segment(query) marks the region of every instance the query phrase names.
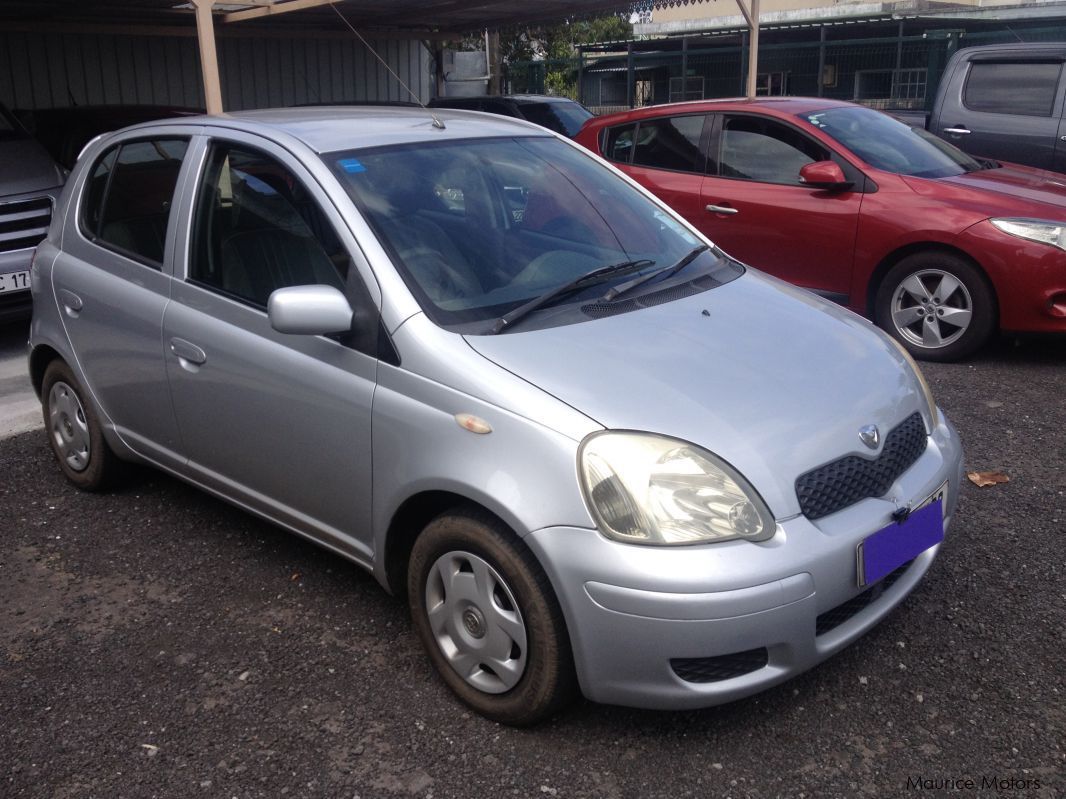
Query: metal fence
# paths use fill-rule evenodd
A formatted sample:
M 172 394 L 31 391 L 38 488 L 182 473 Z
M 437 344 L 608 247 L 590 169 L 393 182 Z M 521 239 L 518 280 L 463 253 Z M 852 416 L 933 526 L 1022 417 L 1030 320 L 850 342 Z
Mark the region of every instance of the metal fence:
M 815 96 L 854 101 L 877 108 L 903 110 L 926 110 L 930 108 L 948 58 L 956 49 L 983 44 L 1019 41 L 1066 41 L 1066 19 L 1060 25 L 973 32 L 956 29 L 927 31 L 916 35 L 875 36 L 849 39 L 826 39 L 824 30 L 818 40 L 762 44 L 759 53 L 757 94 Z M 567 94 L 598 113 L 669 102 L 739 96 L 745 94 L 748 53 L 746 37 L 732 36 L 733 43 L 713 46 L 713 38 L 687 42 L 684 48 L 645 53 L 626 43 L 585 53 L 570 62 L 526 62 L 510 65 L 507 84 L 515 91 Z M 565 85 L 566 92 L 552 90 Z

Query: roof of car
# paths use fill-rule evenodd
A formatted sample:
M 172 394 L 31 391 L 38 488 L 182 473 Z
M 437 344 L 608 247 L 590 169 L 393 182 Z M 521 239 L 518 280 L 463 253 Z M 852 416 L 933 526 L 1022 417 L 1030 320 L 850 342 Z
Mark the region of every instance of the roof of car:
M 784 114 L 797 114 L 834 107 L 850 106 L 855 104 L 844 101 L 813 97 L 763 97 L 751 98 L 738 97 L 704 100 L 699 100 L 642 107 L 596 118 L 597 123 L 656 116 L 674 111 L 679 113 L 720 110 L 724 108 L 739 109 L 747 108 L 772 110 Z
M 475 112 L 455 110 L 412 108 L 393 106 L 323 106 L 245 111 L 215 115 L 190 116 L 152 122 L 139 127 L 150 127 L 202 125 L 237 129 L 274 138 L 278 132 L 293 137 L 319 153 L 391 144 L 521 135 L 550 136 L 544 129 L 521 120 Z M 435 119 L 443 123 L 443 128 L 436 126 Z

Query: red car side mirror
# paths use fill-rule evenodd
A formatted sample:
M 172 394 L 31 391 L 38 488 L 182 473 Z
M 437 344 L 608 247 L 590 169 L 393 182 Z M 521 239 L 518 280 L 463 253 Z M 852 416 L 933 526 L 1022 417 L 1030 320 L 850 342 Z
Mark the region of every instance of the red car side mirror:
M 799 172 L 800 182 L 811 187 L 832 191 L 840 191 L 848 189 L 853 185 L 851 181 L 848 181 L 842 169 L 837 163 L 828 160 L 810 163 L 803 166 Z

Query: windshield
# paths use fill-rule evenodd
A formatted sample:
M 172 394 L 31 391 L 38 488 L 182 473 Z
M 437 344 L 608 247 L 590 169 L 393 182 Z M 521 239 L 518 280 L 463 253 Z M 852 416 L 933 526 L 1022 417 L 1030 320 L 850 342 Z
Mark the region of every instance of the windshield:
M 984 168 L 979 162 L 948 143 L 923 130 L 911 127 L 879 111 L 862 107 L 841 107 L 804 113 L 797 115 L 835 139 L 875 168 L 890 172 L 918 177 L 935 178 L 954 176 Z
M 520 104 L 520 109 L 527 120 L 569 137 L 574 137 L 588 119 L 592 118 L 593 114 L 576 102 L 555 101 L 557 102 L 525 102 Z
M 562 140 L 547 137 L 481 139 L 393 146 L 323 155 L 376 233 L 424 310 L 437 324 L 461 327 L 463 332 L 490 332 L 494 321 L 515 308 L 593 270 L 622 262 L 646 261 L 635 269 L 658 269 L 675 263 L 703 242 L 623 180 Z M 714 286 L 742 273 L 718 252 L 707 250 L 673 284 L 714 273 Z M 571 314 L 559 323 L 589 318 L 572 305 L 599 296 L 613 284 L 633 277 L 633 269 L 590 283 L 562 299 Z

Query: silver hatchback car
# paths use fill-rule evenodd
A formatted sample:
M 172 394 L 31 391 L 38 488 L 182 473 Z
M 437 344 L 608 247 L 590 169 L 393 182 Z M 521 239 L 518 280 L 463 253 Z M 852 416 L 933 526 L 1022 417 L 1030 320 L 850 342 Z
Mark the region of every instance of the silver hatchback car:
M 525 122 L 467 112 L 388 108 L 324 108 L 187 118 L 129 128 L 91 143 L 69 180 L 30 274 L 35 303 L 28 360 L 53 449 L 64 474 L 81 489 L 97 490 L 113 478 L 119 460 L 151 464 L 365 566 L 390 591 L 406 595 L 418 635 L 444 682 L 470 706 L 496 721 L 526 725 L 550 715 L 579 690 L 595 701 L 653 708 L 696 708 L 734 700 L 788 679 L 833 654 L 871 628 L 907 595 L 930 567 L 951 520 L 961 478 L 962 447 L 913 362 L 869 322 L 737 263 L 635 183 L 573 143 Z

